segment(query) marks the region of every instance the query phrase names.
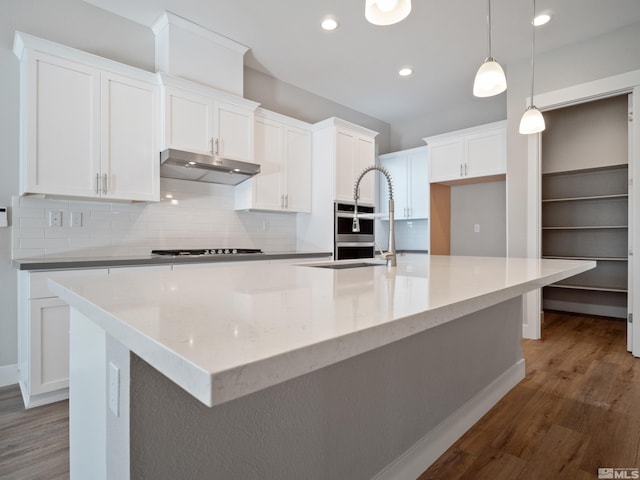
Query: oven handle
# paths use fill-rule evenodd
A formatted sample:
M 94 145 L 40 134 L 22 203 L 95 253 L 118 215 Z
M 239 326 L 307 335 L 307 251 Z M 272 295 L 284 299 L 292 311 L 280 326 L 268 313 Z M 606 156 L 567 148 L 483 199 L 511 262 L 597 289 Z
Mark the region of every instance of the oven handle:
M 335 247 L 372 247 L 374 246 L 374 242 L 337 242 Z

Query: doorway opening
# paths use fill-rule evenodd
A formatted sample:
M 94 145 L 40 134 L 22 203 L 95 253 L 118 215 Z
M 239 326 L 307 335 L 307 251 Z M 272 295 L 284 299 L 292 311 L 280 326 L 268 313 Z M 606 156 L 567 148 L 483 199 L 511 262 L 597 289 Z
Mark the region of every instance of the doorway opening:
M 597 260 L 596 268 L 544 288 L 542 292 L 542 311 L 557 311 L 599 316 L 626 321 L 629 310 L 629 268 L 628 255 L 630 242 L 629 223 L 629 95 L 624 94 L 545 112 L 547 127 L 541 136 L 540 164 L 541 220 L 541 254 L 543 258 Z

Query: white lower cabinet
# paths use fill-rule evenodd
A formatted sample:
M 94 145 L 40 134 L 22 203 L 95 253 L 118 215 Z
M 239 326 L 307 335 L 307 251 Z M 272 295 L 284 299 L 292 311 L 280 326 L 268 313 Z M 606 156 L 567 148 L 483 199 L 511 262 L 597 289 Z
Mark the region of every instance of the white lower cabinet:
M 108 269 L 98 269 L 39 272 L 19 271 L 18 294 L 18 352 L 19 382 L 26 409 L 68 398 L 69 358 L 69 306 L 50 292 L 47 286 L 48 278 L 71 278 L 75 276 L 95 276 L 107 275 Z
M 29 392 L 32 396 L 68 388 L 69 364 L 68 350 L 69 346 L 69 306 L 63 301 L 55 297 L 33 300 L 29 301 L 30 314 L 29 325 L 29 341 L 32 352 L 31 356 Z

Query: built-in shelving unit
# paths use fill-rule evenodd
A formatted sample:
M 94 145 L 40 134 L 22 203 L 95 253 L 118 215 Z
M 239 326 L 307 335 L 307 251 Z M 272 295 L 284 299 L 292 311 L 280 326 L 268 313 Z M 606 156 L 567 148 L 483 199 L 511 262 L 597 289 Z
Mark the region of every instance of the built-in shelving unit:
M 542 174 L 542 257 L 547 258 L 597 260 L 596 268 L 547 287 L 543 288 L 543 308 L 623 318 L 627 316 L 628 256 L 628 166 L 624 164 L 588 169 Z

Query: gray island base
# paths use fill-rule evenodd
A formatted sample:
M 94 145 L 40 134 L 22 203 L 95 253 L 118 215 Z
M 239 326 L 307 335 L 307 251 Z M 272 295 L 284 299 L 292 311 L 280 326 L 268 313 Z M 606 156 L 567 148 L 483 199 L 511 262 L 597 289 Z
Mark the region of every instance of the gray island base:
M 211 345 L 205 333 L 225 336 L 226 327 L 211 320 L 203 331 L 197 318 L 177 318 L 188 311 L 193 317 L 216 318 L 216 311 L 175 305 L 167 291 L 195 286 L 207 276 L 220 276 L 221 269 L 199 272 L 196 278 L 142 274 L 119 284 L 102 280 L 84 284 L 75 280 L 51 285 L 71 306 L 71 368 L 70 401 L 71 479 L 282 479 L 287 478 L 414 479 L 525 376 L 520 344 L 524 293 L 594 267 L 594 262 L 524 259 L 433 257 L 422 260 L 407 260 L 391 270 L 386 267 L 334 270 L 298 266 L 229 268 L 224 279 L 234 290 L 239 279 L 260 278 L 260 282 L 244 284 L 242 300 L 256 306 L 270 305 L 285 328 L 280 331 L 264 309 L 240 310 L 220 306 L 217 312 L 236 317 L 226 343 L 245 334 L 251 341 L 234 345 L 242 351 L 243 363 L 233 366 L 199 356 L 198 347 Z M 277 336 L 282 355 L 262 356 L 264 346 Z M 208 374 L 210 396 L 201 394 L 208 386 L 199 384 L 201 370 Z M 273 365 L 285 365 L 281 376 L 273 377 Z M 258 389 L 255 385 L 257 372 L 266 378 Z M 295 364 L 272 363 L 275 356 Z M 140 294 L 137 307 L 127 302 Z M 287 294 L 308 292 L 302 299 Z M 259 360 L 251 355 L 260 350 Z

